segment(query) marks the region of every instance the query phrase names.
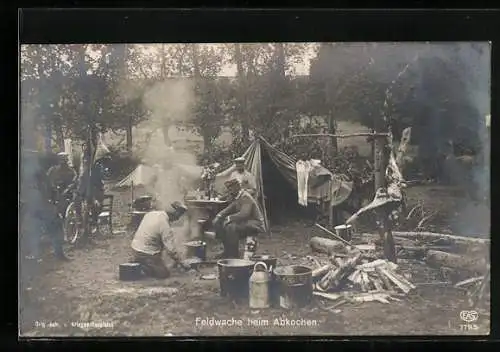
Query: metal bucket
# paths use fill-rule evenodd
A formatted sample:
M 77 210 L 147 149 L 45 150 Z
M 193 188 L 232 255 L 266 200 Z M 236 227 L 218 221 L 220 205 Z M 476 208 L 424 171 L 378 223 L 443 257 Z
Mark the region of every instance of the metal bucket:
M 277 284 L 274 272 L 274 268 L 276 268 L 277 264 L 277 258 L 269 255 L 254 255 L 249 259 L 256 262 L 264 262 L 268 268 L 270 273 L 269 293 L 270 297 L 270 303 L 272 307 L 279 307 L 279 293 Z
M 271 272 L 277 265 L 277 258 L 270 255 L 255 255 L 251 257 L 250 260 L 256 262 L 264 262 Z
M 235 302 L 248 304 L 249 294 L 249 280 L 252 273 L 255 262 L 249 260 L 235 259 L 224 259 L 217 262 L 219 275 L 220 291 L 221 296 L 232 298 Z
M 352 225 L 339 225 L 334 227 L 335 230 L 337 235 L 343 239 L 347 241 L 351 241 L 352 239 Z
M 279 304 L 281 308 L 290 309 L 301 308 L 310 304 L 312 300 L 313 283 L 312 276 L 312 269 L 308 267 L 292 265 L 291 266 L 279 267 L 274 270 L 275 275 L 278 287 L 279 297 Z
M 139 280 L 143 277 L 142 274 L 142 268 L 140 264 L 138 263 L 125 263 L 119 265 L 119 280 L 124 281 L 132 281 Z
M 183 244 L 186 246 L 186 257 L 189 258 L 198 258 L 204 261 L 206 260 L 206 243 L 202 241 L 191 241 Z

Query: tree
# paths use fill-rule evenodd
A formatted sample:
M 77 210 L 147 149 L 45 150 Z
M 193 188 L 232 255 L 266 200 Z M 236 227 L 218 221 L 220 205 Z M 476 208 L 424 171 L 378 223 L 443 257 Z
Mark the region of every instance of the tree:
M 192 122 L 196 131 L 203 137 L 204 143 L 204 152 L 209 154 L 215 140 L 220 134 L 222 125 L 225 120 L 226 111 L 230 108 L 226 107 L 230 97 L 227 95 L 230 91 L 226 81 L 216 79 L 222 67 L 224 51 L 208 47 L 200 47 L 196 44 L 191 44 L 191 59 L 193 63 L 193 71 L 195 82 L 195 90 L 196 100 L 194 105 Z

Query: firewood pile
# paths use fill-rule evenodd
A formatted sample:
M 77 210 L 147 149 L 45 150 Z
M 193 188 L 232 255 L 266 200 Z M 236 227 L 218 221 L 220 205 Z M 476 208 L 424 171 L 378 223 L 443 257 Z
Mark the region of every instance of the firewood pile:
M 361 302 L 377 301 L 383 303 L 390 303 L 389 300 L 400 300 L 395 296 L 403 296 L 409 293 L 411 290 L 417 288 L 406 278 L 397 272 L 398 265 L 383 259 L 370 260 L 365 257 L 361 251 L 352 251 L 349 255 L 340 257 L 335 255 L 330 256 L 328 264 L 320 265 L 314 270 L 312 274 L 314 282 L 314 295 L 329 300 L 335 300 L 342 299 L 342 301 Z

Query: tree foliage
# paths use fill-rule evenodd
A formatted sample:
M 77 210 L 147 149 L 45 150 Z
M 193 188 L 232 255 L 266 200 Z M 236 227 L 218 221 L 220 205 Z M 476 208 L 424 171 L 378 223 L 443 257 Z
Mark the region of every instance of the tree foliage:
M 453 140 L 458 153 L 478 151 L 481 140 L 481 115 L 489 113 L 484 109 L 484 73 L 481 68 L 488 66 L 481 46 L 457 44 L 437 45 L 426 43 L 406 45 L 387 43 L 323 43 L 314 48 L 315 55 L 310 61 L 310 75 L 297 76 L 294 70 L 312 49 L 311 44 L 293 43 L 247 43 L 217 45 L 188 44 L 128 45 L 35 45 L 23 46 L 21 54 L 22 103 L 35 125 L 50 126 L 59 145 L 63 136 L 84 139 L 90 122 L 100 130 L 131 134 L 131 128 L 159 113 L 145 103 L 146 98 L 154 87 L 170 80 L 193 81 L 192 93 L 175 99 L 189 99 L 189 117 L 182 121 L 204 138 L 205 153 L 214 153 L 216 140 L 225 125 L 233 130 L 232 154 L 243 153 L 253 135 L 260 135 L 295 155 L 306 152 L 321 159 L 332 169 L 343 168 L 341 157 L 324 153 L 330 147 L 325 139 L 309 140 L 289 138 L 294 134 L 307 132 L 316 133 L 326 132 L 336 120 L 353 120 L 371 128 L 381 122 L 391 129 L 397 141 L 401 129 L 412 126 L 412 142 L 419 146 L 423 156 L 444 148 L 446 140 Z M 166 131 L 179 118 L 160 111 L 162 125 L 156 126 Z M 220 77 L 225 64 L 234 64 L 237 68 L 235 77 Z M 172 101 L 165 97 L 165 105 Z M 308 148 L 297 148 L 301 143 Z

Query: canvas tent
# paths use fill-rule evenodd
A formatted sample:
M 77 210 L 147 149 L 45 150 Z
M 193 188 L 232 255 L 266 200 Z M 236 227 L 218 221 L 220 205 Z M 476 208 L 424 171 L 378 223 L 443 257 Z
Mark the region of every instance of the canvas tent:
M 245 167 L 256 177 L 258 201 L 264 214 L 266 229 L 269 232 L 269 208 L 278 209 L 294 206 L 299 209 L 297 191 L 296 160 L 273 146 L 262 137 L 257 137 L 242 156 L 245 160 Z M 334 175 L 328 170 L 322 166 L 317 166 L 310 174 L 308 192 L 308 202 L 313 204 L 330 203 L 334 206 L 339 204 L 348 198 L 352 190 L 352 183 L 344 181 Z M 221 172 L 216 176 L 215 187 L 218 192 L 224 191 L 224 183 L 234 169 L 234 164 Z
M 138 186 L 147 186 L 153 183 L 156 173 L 154 168 L 147 165 L 141 164 L 122 180 L 115 185 L 115 188 L 127 187 Z
M 158 173 L 158 171 L 155 167 L 146 165 L 144 164 L 140 164 L 128 175 L 113 187 L 118 188 L 136 186 L 148 186 L 152 185 L 155 181 Z M 202 168 L 198 166 L 179 164 L 174 164 L 173 167 L 176 168 L 180 175 L 192 180 L 199 179 L 201 176 Z

